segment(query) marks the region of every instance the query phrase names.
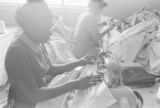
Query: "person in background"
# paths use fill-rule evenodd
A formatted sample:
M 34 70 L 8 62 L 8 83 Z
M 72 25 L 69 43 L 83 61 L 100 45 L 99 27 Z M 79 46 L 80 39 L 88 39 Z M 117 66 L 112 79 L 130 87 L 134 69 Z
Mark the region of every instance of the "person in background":
M 83 66 L 90 63 L 93 56 L 86 56 L 68 64 L 56 65 L 53 66 L 49 61 L 47 53 L 45 50 L 44 43 L 46 43 L 49 39 L 52 34 L 52 14 L 48 7 L 46 3 L 42 2 L 28 2 L 18 9 L 16 13 L 16 20 L 18 24 L 22 30 L 22 32 L 16 35 L 13 41 L 10 45 L 7 51 L 5 59 L 5 68 L 7 72 L 9 81 L 11 85 L 9 97 L 14 99 L 13 108 L 35 108 L 36 104 L 39 102 L 45 101 L 59 96 L 75 89 L 82 90 L 86 89 L 96 84 L 101 81 L 101 77 L 97 75 L 93 75 L 79 78 L 80 79 L 70 81 L 58 86 L 48 88 L 45 80 L 45 76 L 48 75 L 54 77 L 63 73 L 68 72 L 75 68 L 79 66 Z
M 79 17 L 76 27 L 74 35 L 74 39 L 73 52 L 76 58 L 80 58 L 87 54 L 95 54 L 95 56 L 98 52 L 99 40 L 102 39 L 103 36 L 110 31 L 110 28 L 108 28 L 101 33 L 99 31 L 98 16 L 104 7 L 107 7 L 107 3 L 102 0 L 90 0 L 88 4 L 88 10 Z

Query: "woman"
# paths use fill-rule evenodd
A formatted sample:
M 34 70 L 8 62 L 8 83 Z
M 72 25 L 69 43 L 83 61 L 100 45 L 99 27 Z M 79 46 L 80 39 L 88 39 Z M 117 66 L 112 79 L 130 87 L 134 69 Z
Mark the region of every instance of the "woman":
M 98 52 L 99 40 L 102 39 L 103 36 L 110 31 L 110 28 L 107 29 L 101 33 L 99 31 L 98 20 L 98 16 L 102 10 L 103 8 L 107 6 L 107 3 L 102 0 L 90 0 L 88 6 L 88 11 L 87 11 L 80 16 L 75 30 L 74 39 L 73 51 L 75 56 L 78 58 L 80 58 L 85 55 L 88 54 L 97 54 Z
M 14 100 L 13 108 L 34 108 L 38 102 L 45 101 L 56 97 L 66 93 L 72 90 L 78 89 L 81 90 L 86 89 L 96 84 L 101 81 L 100 76 L 89 76 L 81 78 L 77 80 L 73 80 L 64 84 L 51 88 L 47 88 L 46 75 L 54 77 L 58 75 L 71 70 L 78 66 L 83 66 L 89 63 L 92 57 L 88 56 L 80 59 L 74 62 L 68 64 L 58 65 L 54 65 L 50 64 L 43 44 L 48 41 L 52 33 L 52 14 L 47 5 L 43 2 L 30 2 L 32 3 L 25 4 L 19 9 L 17 10 L 16 15 L 16 20 L 19 25 L 23 31 L 23 32 L 16 36 L 14 40 L 10 45 L 7 52 L 5 60 L 5 66 L 11 86 L 10 91 L 11 95 Z

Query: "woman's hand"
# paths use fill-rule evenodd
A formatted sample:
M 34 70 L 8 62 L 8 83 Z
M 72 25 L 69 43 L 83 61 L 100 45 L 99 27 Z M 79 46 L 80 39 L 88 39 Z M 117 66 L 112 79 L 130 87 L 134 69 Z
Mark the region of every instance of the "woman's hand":
M 74 82 L 76 82 L 75 85 L 75 89 L 82 90 L 88 89 L 90 87 L 96 85 L 102 81 L 102 77 L 99 75 L 90 75 L 92 76 L 81 77 L 77 80 Z
M 83 66 L 89 64 L 94 64 L 95 62 L 96 57 L 93 55 L 89 55 L 85 56 L 80 59 L 79 60 L 78 62 L 79 66 Z

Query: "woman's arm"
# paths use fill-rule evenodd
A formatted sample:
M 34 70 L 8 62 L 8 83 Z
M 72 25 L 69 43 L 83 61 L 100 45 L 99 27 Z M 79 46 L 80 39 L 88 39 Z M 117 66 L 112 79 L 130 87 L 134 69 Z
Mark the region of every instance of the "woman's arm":
M 68 72 L 79 66 L 80 66 L 80 65 L 79 61 L 74 61 L 74 62 L 66 64 L 56 64 L 58 65 L 55 64 L 51 66 L 50 67 L 47 73 L 49 75 L 54 77 L 58 75 L 65 73 L 63 72 Z
M 35 103 L 48 100 L 64 94 L 70 91 L 75 89 L 84 90 L 92 86 L 97 84 L 97 82 L 101 82 L 101 77 L 99 76 L 89 76 L 81 78 L 78 80 L 71 81 L 61 85 L 51 88 L 38 88 L 34 78 L 30 76 L 29 80 L 27 81 L 21 81 L 17 84 L 31 102 L 35 102 Z
M 101 77 L 97 75 L 93 76 L 89 76 L 81 78 L 77 80 L 73 80 L 69 82 L 65 83 L 61 85 L 50 88 L 38 88 L 37 84 L 34 77 L 33 76 L 31 72 L 27 72 L 30 73 L 25 75 L 26 79 L 25 81 L 25 79 L 18 82 L 18 85 L 19 87 L 24 93 L 31 102 L 35 102 L 35 103 L 48 100 L 64 94 L 72 90 L 78 89 L 80 90 L 84 90 L 92 86 L 97 84 L 97 82 L 101 82 Z
M 63 74 L 65 72 L 69 72 L 79 66 L 83 66 L 88 64 L 92 64 L 93 63 L 92 59 L 94 59 L 94 56 L 93 55 L 90 55 L 86 56 L 80 59 L 70 63 L 66 64 L 64 64 L 52 65 L 49 69 L 47 73 L 49 75 L 54 77 L 58 75 Z
M 22 51 L 19 51 L 19 48 L 15 49 L 13 49 L 10 51 L 8 53 L 5 60 L 5 64 L 6 70 L 9 76 L 8 75 L 9 80 L 13 82 L 17 85 L 16 87 L 20 89 L 29 100 L 30 101 L 35 103 L 48 100 L 56 97 L 66 93 L 72 90 L 77 89 L 83 90 L 86 89 L 91 86 L 95 85 L 96 83 L 101 81 L 101 80 L 100 76 L 89 76 L 81 78 L 77 80 L 71 81 L 61 85 L 51 88 L 41 88 L 39 87 L 35 78 L 35 75 L 33 71 L 31 62 L 30 61 L 29 56 Z
M 37 84 L 34 78 L 30 76 L 31 77 L 27 77 L 29 78 L 28 81 L 20 81 L 18 84 L 19 88 L 23 91 L 25 95 L 30 101 L 35 103 L 48 100 L 52 98 L 54 98 L 61 95 L 66 93 L 77 88 L 76 85 L 76 81 L 69 82 L 62 85 L 57 86 L 53 88 L 39 88 L 38 89 Z

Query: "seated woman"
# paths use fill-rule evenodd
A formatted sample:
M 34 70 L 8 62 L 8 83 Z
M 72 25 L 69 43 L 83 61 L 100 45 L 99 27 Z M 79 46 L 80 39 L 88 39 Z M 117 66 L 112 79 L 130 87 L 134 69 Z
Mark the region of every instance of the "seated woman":
M 73 52 L 76 58 L 80 58 L 87 54 L 98 54 L 99 40 L 101 40 L 104 35 L 110 31 L 110 28 L 101 33 L 99 31 L 98 20 L 98 16 L 102 9 L 107 6 L 107 2 L 106 4 L 103 0 L 90 0 L 88 6 L 88 10 L 79 17 L 77 25 L 75 31 L 74 35 L 74 39 Z
M 69 72 L 70 71 L 78 66 L 83 66 L 90 63 L 92 56 L 88 56 L 77 60 L 73 62 L 68 64 L 56 65 L 52 65 L 49 61 L 47 53 L 45 49 L 44 45 L 49 39 L 52 33 L 52 14 L 45 2 L 31 2 L 26 4 L 17 10 L 16 15 L 16 20 L 18 24 L 22 30 L 22 32 L 16 35 L 14 40 L 11 43 L 7 51 L 5 59 L 5 66 L 9 81 L 11 86 L 10 88 L 9 99 L 15 100 L 10 102 L 15 102 L 9 107 L 18 108 L 35 108 L 36 104 L 59 96 L 75 89 L 82 90 L 86 89 L 92 86 L 101 81 L 101 77 L 96 75 L 88 76 L 79 79 L 64 83 L 64 84 L 48 88 L 47 86 L 46 77 L 47 75 L 54 77 L 65 72 Z

